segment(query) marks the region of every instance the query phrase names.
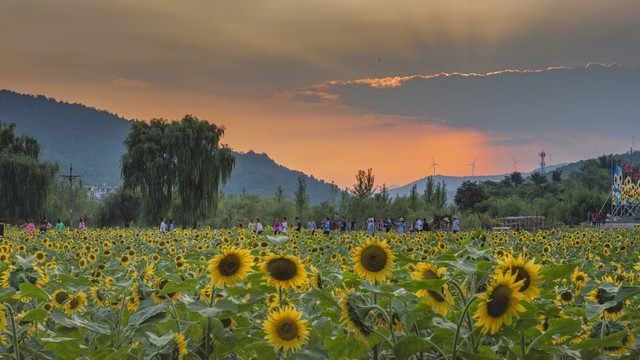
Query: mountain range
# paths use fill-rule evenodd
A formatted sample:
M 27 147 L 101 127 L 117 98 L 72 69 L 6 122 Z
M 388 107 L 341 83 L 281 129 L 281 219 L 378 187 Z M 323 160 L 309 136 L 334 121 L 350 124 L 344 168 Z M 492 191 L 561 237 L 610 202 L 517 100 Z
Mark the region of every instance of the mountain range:
M 80 174 L 84 185 L 98 185 L 117 186 L 121 185 L 120 170 L 120 159 L 126 150 L 123 142 L 128 134 L 132 121 L 111 113 L 76 103 L 63 102 L 40 95 L 28 95 L 6 90 L 0 90 L 0 121 L 6 124 L 15 123 L 17 135 L 25 134 L 35 137 L 42 147 L 41 160 L 55 162 L 60 165 L 60 175 L 67 174 L 67 164 L 73 164 L 74 174 Z M 226 195 L 257 194 L 263 197 L 273 197 L 279 186 L 283 186 L 285 197 L 293 201 L 299 175 L 306 179 L 307 193 L 311 204 L 318 204 L 325 201 L 335 201 L 337 194 L 335 185 L 294 170 L 289 169 L 277 163 L 266 154 L 261 154 L 251 151 L 244 153 L 233 151 L 237 163 L 226 185 L 222 190 Z M 446 183 L 448 201 L 452 202 L 457 188 L 465 181 L 501 181 L 507 174 L 459 177 L 453 176 L 436 175 L 432 178 L 436 183 L 442 182 Z M 394 187 L 388 190 L 391 196 L 403 196 L 408 195 L 413 185 L 417 185 L 418 192 L 423 193 L 428 176 L 402 186 Z M 564 177 L 580 169 L 582 162 L 567 164 L 558 164 L 546 167 L 547 174 L 556 169 L 562 170 Z M 532 173 L 521 173 L 525 178 Z
M 68 174 L 69 165 L 73 165 L 73 173 L 80 175 L 84 185 L 96 185 L 117 186 L 121 185 L 120 170 L 120 158 L 127 151 L 123 143 L 130 130 L 132 121 L 106 111 L 88 107 L 82 104 L 63 102 L 40 95 L 28 95 L 6 90 L 0 90 L 0 121 L 6 124 L 16 123 L 15 133 L 19 135 L 25 134 L 35 137 L 42 147 L 41 160 L 55 162 L 60 165 L 60 175 Z M 227 195 L 241 195 L 244 191 L 264 197 L 273 197 L 278 187 L 282 185 L 286 199 L 293 199 L 298 183 L 298 176 L 303 176 L 306 181 L 306 188 L 310 203 L 315 204 L 331 200 L 335 194 L 331 190 L 333 185 L 298 171 L 292 170 L 278 164 L 266 155 L 250 151 L 246 153 L 233 152 L 236 159 L 235 167 L 223 191 Z

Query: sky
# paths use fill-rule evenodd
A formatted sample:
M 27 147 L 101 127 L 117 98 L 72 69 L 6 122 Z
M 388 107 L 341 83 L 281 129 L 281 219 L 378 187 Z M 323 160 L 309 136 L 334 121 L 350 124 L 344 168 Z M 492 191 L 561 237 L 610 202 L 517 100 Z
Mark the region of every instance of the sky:
M 357 170 L 372 168 L 378 184 L 403 185 L 434 173 L 460 176 L 487 175 L 534 170 L 539 164 L 538 153 L 545 149 L 551 164 L 628 151 L 639 132 L 640 58 L 640 1 L 553 0 L 361 1 L 219 1 L 207 0 L 163 1 L 8 0 L 0 3 L 0 88 L 51 97 L 107 110 L 129 119 L 179 119 L 188 113 L 226 127 L 225 141 L 233 150 L 264 152 L 281 164 L 347 188 L 354 185 Z

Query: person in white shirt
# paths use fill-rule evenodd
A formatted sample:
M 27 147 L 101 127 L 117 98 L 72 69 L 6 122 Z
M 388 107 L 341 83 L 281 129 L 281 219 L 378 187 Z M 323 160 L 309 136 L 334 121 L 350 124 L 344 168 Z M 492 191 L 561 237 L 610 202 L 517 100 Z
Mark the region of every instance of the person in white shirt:
M 163 233 L 167 231 L 167 226 L 165 220 L 166 222 L 165 218 L 162 218 L 162 220 L 160 226 L 160 232 Z
M 283 217 L 283 219 L 280 225 L 280 230 L 282 234 L 286 234 L 287 230 L 287 224 L 286 217 Z
M 417 232 L 421 232 L 423 228 L 423 226 L 422 221 L 418 218 L 416 221 L 415 231 Z
M 263 225 L 262 225 L 260 220 L 258 218 L 257 221 L 256 230 L 257 234 L 262 234 L 263 230 Z
M 452 232 L 454 233 L 458 233 L 460 230 L 460 224 L 458 219 L 457 216 L 453 216 Z

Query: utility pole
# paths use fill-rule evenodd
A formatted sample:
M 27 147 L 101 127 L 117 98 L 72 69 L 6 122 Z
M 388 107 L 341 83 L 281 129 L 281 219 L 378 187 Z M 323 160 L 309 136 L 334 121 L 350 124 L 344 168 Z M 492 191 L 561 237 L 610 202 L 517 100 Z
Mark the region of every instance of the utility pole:
M 73 175 L 72 170 L 72 165 L 70 162 L 70 170 L 69 175 L 59 175 L 62 177 L 69 180 L 70 184 L 70 214 L 70 222 L 69 229 L 73 228 L 73 180 L 76 178 L 81 177 L 81 175 Z

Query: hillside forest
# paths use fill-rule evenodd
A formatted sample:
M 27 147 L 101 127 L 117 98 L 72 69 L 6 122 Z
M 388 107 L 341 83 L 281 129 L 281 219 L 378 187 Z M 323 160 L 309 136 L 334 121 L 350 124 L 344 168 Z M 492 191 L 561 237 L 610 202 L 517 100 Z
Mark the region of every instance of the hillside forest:
M 386 186 L 376 184 L 373 169 L 360 170 L 356 173 L 353 186 L 344 190 L 333 187 L 328 200 L 315 205 L 310 204 L 304 177 L 299 176 L 294 200 L 285 198 L 285 189 L 280 185 L 272 196 L 262 196 L 245 192 L 239 195 L 226 195 L 220 190 L 215 207 L 198 222 L 199 227 L 225 228 L 248 223 L 249 219 L 258 218 L 266 225 L 273 224 L 275 218 L 286 218 L 291 225 L 298 216 L 305 225 L 309 216 L 317 220 L 336 215 L 343 216 L 350 221 L 355 218 L 360 229 L 363 225 L 363 221 L 369 217 L 398 219 L 403 217 L 408 223 L 417 218 L 431 219 L 435 214 L 457 214 L 463 226 L 469 228 L 499 226 L 502 217 L 531 215 L 544 216 L 548 227 L 562 224 L 575 225 L 587 221 L 591 212 L 610 212 L 608 197 L 611 186 L 611 166 L 614 156 L 604 155 L 598 158 L 582 161 L 578 171 L 573 171 L 567 176 L 556 170 L 550 174 L 535 173 L 526 178 L 516 171 L 498 182 L 487 181 L 457 188 L 455 199 L 446 199 L 447 187 L 443 182 L 436 183 L 430 177 L 422 190 L 414 186 L 408 195 L 391 197 Z M 58 218 L 69 224 L 70 183 L 55 175 L 54 164 L 41 162 L 36 165 L 38 152 L 37 142 L 32 138 L 14 136 L 12 126 L 2 125 L 2 136 L 14 144 L 13 148 L 4 145 L 0 152 L 0 164 L 3 168 L 0 195 L 4 201 L 0 213 L 5 223 L 24 224 L 31 218 L 48 217 L 52 222 Z M 76 220 L 82 216 L 89 227 L 124 226 L 157 226 L 163 217 L 173 219 L 177 227 L 191 228 L 194 224 L 193 217 L 185 217 L 181 202 L 185 201 L 177 191 L 168 197 L 162 213 L 148 216 L 142 189 L 122 187 L 116 192 L 107 196 L 99 203 L 89 197 L 80 178 L 73 186 L 73 213 Z M 19 199 L 9 199 L 14 192 L 5 176 L 12 160 L 29 165 L 25 169 L 38 175 L 41 183 L 43 177 L 48 177 L 47 187 L 20 190 L 27 192 L 38 191 L 41 195 L 38 201 L 27 203 Z M 34 148 L 29 156 L 23 149 Z

